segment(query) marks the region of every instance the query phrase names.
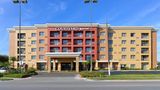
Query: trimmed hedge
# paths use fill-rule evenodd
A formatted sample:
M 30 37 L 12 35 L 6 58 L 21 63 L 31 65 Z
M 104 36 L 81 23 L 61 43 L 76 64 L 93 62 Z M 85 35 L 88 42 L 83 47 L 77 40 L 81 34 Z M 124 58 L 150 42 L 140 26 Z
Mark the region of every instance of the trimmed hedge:
M 0 77 L 3 77 L 3 75 L 4 74 L 0 73 Z
M 33 75 L 37 75 L 39 74 L 35 71 L 37 70 L 33 68 L 29 68 L 26 72 L 26 74 Z
M 31 76 L 28 74 L 7 74 L 3 76 L 5 77 L 18 78 L 25 78 Z
M 80 72 L 81 77 L 105 77 L 106 76 L 104 72 L 94 72 L 96 71 L 92 72 L 84 71 L 85 72 Z

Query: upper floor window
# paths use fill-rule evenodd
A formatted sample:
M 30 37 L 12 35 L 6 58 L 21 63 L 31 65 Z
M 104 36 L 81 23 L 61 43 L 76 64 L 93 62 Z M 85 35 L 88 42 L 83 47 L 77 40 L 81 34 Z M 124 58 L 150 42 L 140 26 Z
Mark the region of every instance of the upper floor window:
M 121 37 L 122 35 L 122 37 L 126 37 L 126 33 L 122 33 Z
M 92 43 L 92 41 L 90 40 L 86 40 L 86 45 L 91 45 Z
M 109 48 L 109 52 L 113 52 L 113 48 Z
M 113 37 L 113 33 L 108 33 L 108 37 L 110 38 Z
M 149 37 L 149 33 L 141 33 L 141 38 L 143 39 L 147 39 Z
M 131 37 L 135 37 L 135 33 L 131 33 L 130 35 Z
M 42 60 L 44 59 L 44 55 L 39 55 L 39 59 Z
M 44 51 L 45 48 L 43 47 L 39 47 L 39 51 Z
M 86 52 L 91 52 L 92 50 L 92 48 L 88 47 L 86 48 Z
M 135 48 L 131 48 L 130 50 L 131 52 L 135 52 Z
M 100 47 L 100 51 L 105 51 L 105 47 Z
M 36 33 L 31 33 L 31 37 L 36 37 Z
M 126 51 L 126 48 L 122 48 L 121 51 L 124 52 Z
M 100 36 L 104 36 L 105 34 L 105 32 L 100 32 L 99 34 Z
M 36 55 L 32 55 L 31 58 L 33 60 L 37 59 L 36 58 Z
M 105 39 L 101 39 L 100 41 L 100 45 L 101 44 L 105 43 Z
M 131 55 L 130 59 L 131 57 L 131 59 L 135 59 L 135 55 Z
M 62 52 L 69 52 L 69 49 L 67 48 L 62 48 Z
M 32 44 L 36 44 L 36 40 L 32 40 L 31 43 Z
M 122 40 L 121 44 L 126 44 L 126 40 Z
M 105 55 L 99 55 L 101 56 L 98 58 L 103 59 L 105 58 Z
M 63 40 L 62 43 L 63 45 L 67 45 L 68 44 L 68 40 Z
M 125 60 L 126 59 L 126 55 L 122 55 L 122 60 Z
M 26 34 L 24 33 L 19 34 L 19 32 L 17 35 L 19 40 L 19 37 L 21 39 L 25 39 L 26 38 Z
M 36 52 L 36 48 L 31 48 L 31 52 Z
M 110 45 L 114 44 L 113 43 L 113 40 L 109 40 L 108 43 Z
M 87 60 L 91 60 L 91 55 L 86 55 L 85 58 Z
M 44 36 L 44 32 L 39 32 L 39 36 Z
M 63 32 L 62 36 L 65 37 L 69 36 L 68 35 L 68 32 Z
M 44 40 L 42 39 L 40 39 L 39 42 L 40 44 L 44 44 Z
M 135 44 L 135 40 L 131 40 L 130 44 Z
M 86 32 L 86 37 L 91 37 L 92 33 L 90 32 Z

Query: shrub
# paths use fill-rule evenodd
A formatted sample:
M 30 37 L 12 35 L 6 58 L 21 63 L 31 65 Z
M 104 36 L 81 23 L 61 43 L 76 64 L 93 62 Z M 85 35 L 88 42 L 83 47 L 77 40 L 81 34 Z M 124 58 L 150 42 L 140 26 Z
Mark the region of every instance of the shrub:
M 25 78 L 31 76 L 27 74 L 6 74 L 5 77 L 18 78 Z
M 0 73 L 0 77 L 3 77 L 3 75 L 4 74 Z
M 37 74 L 36 69 L 32 68 L 29 68 L 26 72 L 27 74 L 32 75 L 37 75 L 38 73 Z
M 80 75 L 83 77 L 105 77 L 105 73 L 103 72 L 97 72 L 93 71 L 95 72 L 91 72 L 83 71 L 85 72 L 80 72 Z

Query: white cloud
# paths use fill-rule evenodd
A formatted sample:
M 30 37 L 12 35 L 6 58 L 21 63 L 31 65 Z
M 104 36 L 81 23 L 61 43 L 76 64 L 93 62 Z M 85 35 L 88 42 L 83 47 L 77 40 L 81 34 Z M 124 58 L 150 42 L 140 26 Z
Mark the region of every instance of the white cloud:
M 146 8 L 142 11 L 133 17 L 132 16 L 132 20 L 130 20 L 129 19 L 128 24 L 134 24 L 138 22 L 140 20 L 153 13 L 157 11 L 159 11 L 160 7 L 160 6 L 159 2 L 157 5 L 152 5 L 152 7 Z M 159 23 L 159 25 L 160 25 L 160 24 Z
M 67 9 L 67 5 L 66 2 L 58 2 L 56 3 L 49 3 L 48 8 L 48 10 L 52 10 L 53 12 L 62 11 L 66 10 Z
M 1 16 L 4 12 L 4 8 L 0 8 L 0 14 Z

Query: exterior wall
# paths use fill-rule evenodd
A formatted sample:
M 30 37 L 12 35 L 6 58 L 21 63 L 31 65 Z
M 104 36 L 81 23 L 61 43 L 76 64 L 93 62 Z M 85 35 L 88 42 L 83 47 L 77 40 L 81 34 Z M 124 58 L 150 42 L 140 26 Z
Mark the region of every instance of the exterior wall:
M 151 56 L 152 54 L 152 58 L 151 65 L 152 63 L 151 67 L 153 68 L 156 68 L 157 66 L 157 33 L 156 32 L 152 32 L 152 40 L 151 38 L 152 42 L 152 51 L 150 52 L 152 52 Z
M 152 62 L 151 55 L 151 30 L 145 29 L 144 30 L 140 29 L 122 28 L 123 29 L 119 28 L 121 29 L 111 29 L 110 28 L 109 33 L 113 33 L 113 37 L 109 38 L 109 40 L 113 40 L 113 44 L 108 46 L 110 47 L 108 48 L 113 48 L 113 52 L 109 52 L 109 55 L 113 55 L 113 61 L 118 61 L 120 65 L 121 64 L 126 64 L 126 68 L 127 67 L 131 68 L 130 67 L 131 64 L 135 64 L 136 69 L 137 68 L 141 68 L 139 69 L 143 68 L 141 67 L 143 63 L 147 63 L 148 65 L 147 64 L 147 69 L 150 69 L 151 67 L 151 60 Z M 149 41 L 149 45 L 147 46 L 141 46 L 141 41 L 143 40 L 147 40 Z M 148 33 L 149 35 L 147 39 L 142 39 L 141 37 L 141 33 Z M 149 50 L 150 51 L 146 54 L 142 54 L 141 51 L 142 48 L 148 48 Z M 149 56 L 148 60 L 144 61 L 141 60 L 141 56 L 144 55 L 149 55 Z M 133 60 L 132 61 L 130 57 L 131 55 L 135 55 L 136 58 Z M 131 53 L 130 48 L 134 47 L 136 51 Z M 135 40 L 135 44 L 130 44 L 131 39 L 132 40 Z M 124 60 L 122 60 L 122 55 L 126 55 L 126 59 Z M 126 37 L 121 37 L 122 33 L 126 33 Z M 135 37 L 131 37 L 130 35 L 131 33 L 135 33 Z M 122 44 L 122 40 L 126 40 L 126 44 Z M 126 51 L 124 52 L 121 51 L 122 48 L 126 48 Z
M 90 25 L 82 24 L 84 25 L 72 24 L 55 24 L 51 25 L 45 24 L 44 25 L 40 25 L 40 26 L 36 25 L 32 27 L 22 27 L 22 29 L 21 33 L 25 33 L 25 38 L 20 41 L 25 41 L 25 45 L 21 47 L 25 49 L 25 53 L 21 55 L 26 57 L 25 58 L 25 63 L 29 66 L 27 67 L 32 67 L 37 68 L 37 63 L 45 63 L 45 70 L 47 67 L 47 61 L 48 57 L 46 56 L 46 52 L 51 52 L 51 47 L 58 47 L 60 53 L 64 47 L 66 47 L 70 48 L 69 52 L 74 52 L 76 47 L 81 47 L 82 49 L 82 56 L 81 60 L 84 61 L 86 60 L 85 56 L 91 54 L 92 52 L 93 57 L 92 59 L 98 61 L 99 63 L 95 65 L 98 65 L 105 64 L 107 68 L 108 60 L 112 60 L 111 61 L 114 68 L 115 66 L 117 70 L 122 64 L 126 64 L 126 67 L 131 68 L 131 64 L 135 64 L 135 68 L 142 68 L 143 64 L 146 65 L 146 69 L 148 69 L 156 67 L 157 63 L 157 58 L 156 40 L 157 36 L 156 35 L 156 31 L 154 31 L 152 27 L 133 27 L 135 26 L 130 27 L 108 26 L 103 24 L 98 26 L 97 24 L 90 28 Z M 11 28 L 13 29 L 9 32 L 10 38 L 10 51 L 9 55 L 18 57 L 18 52 L 17 54 L 18 47 L 17 42 L 18 44 L 18 28 Z M 86 40 L 90 40 L 92 38 L 90 37 L 86 37 L 86 33 L 92 31 L 93 33 L 92 39 L 94 42 L 89 45 L 86 44 Z M 61 42 L 57 45 L 52 45 L 50 44 L 52 39 L 56 39 L 60 41 Z M 59 36 L 57 37 L 51 37 L 51 32 L 59 32 Z M 91 46 L 95 49 L 91 52 L 86 52 L 86 48 Z M 69 44 L 68 45 L 64 45 L 62 44 L 62 40 L 66 40 L 65 39 L 69 40 Z M 82 40 L 82 45 L 75 45 L 75 40 Z M 141 38 L 141 33 L 148 33 L 148 37 L 146 38 Z M 63 32 L 67 32 L 65 31 L 69 32 L 69 36 L 65 37 L 62 37 Z M 77 32 L 82 32 L 82 36 L 80 37 L 76 37 L 75 34 Z M 149 49 L 147 53 L 143 53 L 140 51 L 144 48 L 145 48 Z M 146 46 L 142 46 L 142 41 L 148 41 L 148 45 Z M 78 28 L 74 30 L 65 30 L 62 28 Z M 147 60 L 142 60 L 142 56 L 147 56 L 145 55 L 149 56 Z M 44 42 L 45 43 L 41 44 L 40 45 L 39 40 L 43 38 Z M 126 55 L 126 59 L 122 61 L 122 55 Z M 39 34 L 40 32 L 44 32 L 44 36 L 40 36 Z M 30 36 L 33 32 L 37 35 L 34 37 Z M 36 40 L 36 44 L 31 44 L 32 40 Z M 135 40 L 135 44 L 130 44 L 131 40 Z M 44 47 L 44 51 L 40 51 L 39 49 L 40 47 Z M 31 50 L 32 48 L 36 48 L 36 52 L 32 52 Z M 40 55 L 44 55 L 44 59 L 40 60 Z M 131 60 L 131 55 L 135 55 L 135 59 Z M 122 33 L 126 33 L 126 37 L 122 37 Z M 135 37 L 131 37 L 131 33 L 135 33 Z M 126 44 L 122 44 L 122 40 L 126 40 Z M 126 48 L 126 52 L 122 52 L 122 48 Z M 133 52 L 130 51 L 131 48 L 135 48 L 135 51 Z M 110 48 L 113 48 L 113 52 L 109 52 Z M 30 58 L 34 55 L 37 57 L 34 59 Z M 113 44 L 110 45 L 109 41 L 112 40 Z M 113 33 L 112 37 L 109 36 L 110 33 Z M 101 47 L 104 47 L 104 50 L 100 50 Z M 100 44 L 101 40 L 104 40 L 104 42 Z M 18 61 L 15 65 L 17 68 L 17 66 Z M 111 55 L 113 56 L 112 59 L 111 59 Z M 58 28 L 60 29 L 55 29 Z M 54 59 L 56 58 L 51 58 Z

